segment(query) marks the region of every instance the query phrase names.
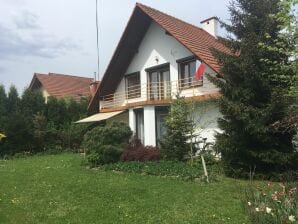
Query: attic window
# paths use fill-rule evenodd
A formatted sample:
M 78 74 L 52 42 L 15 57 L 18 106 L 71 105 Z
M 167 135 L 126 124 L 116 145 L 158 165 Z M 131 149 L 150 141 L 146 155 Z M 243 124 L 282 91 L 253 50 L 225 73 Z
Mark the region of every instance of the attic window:
M 183 59 L 177 60 L 177 61 L 179 68 L 179 85 L 181 89 L 189 88 L 194 87 L 201 86 L 203 85 L 203 81 L 202 76 L 200 80 L 196 80 L 195 77 L 196 75 L 197 61 L 195 57 L 188 57 Z
M 141 97 L 140 79 L 140 72 L 134 72 L 136 73 L 132 73 L 125 76 L 126 90 L 126 98 L 129 99 L 137 98 Z

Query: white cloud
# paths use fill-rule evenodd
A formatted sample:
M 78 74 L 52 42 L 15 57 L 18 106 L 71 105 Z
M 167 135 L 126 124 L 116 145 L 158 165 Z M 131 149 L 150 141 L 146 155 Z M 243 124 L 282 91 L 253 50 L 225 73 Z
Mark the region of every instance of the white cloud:
M 14 59 L 27 56 L 31 56 L 47 58 L 54 58 L 64 54 L 72 50 L 79 48 L 77 43 L 71 38 L 61 38 L 50 34 L 43 30 L 41 26 L 38 23 L 38 16 L 33 13 L 29 11 L 25 10 L 19 14 L 14 16 L 12 26 L 5 26 L 0 23 L 0 60 L 7 60 Z
M 23 10 L 20 15 L 16 15 L 14 19 L 14 22 L 17 27 L 17 28 L 22 29 L 36 29 L 40 28 L 40 27 L 38 23 L 38 16 L 35 14 L 27 10 Z

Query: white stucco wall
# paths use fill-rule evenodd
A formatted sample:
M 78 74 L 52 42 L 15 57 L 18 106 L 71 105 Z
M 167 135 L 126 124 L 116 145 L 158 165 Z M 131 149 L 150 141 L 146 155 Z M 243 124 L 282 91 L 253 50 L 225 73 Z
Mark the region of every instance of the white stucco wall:
M 195 134 L 199 135 L 199 137 L 203 138 L 207 138 L 207 142 L 215 142 L 215 136 L 216 132 L 219 132 L 220 130 L 217 123 L 218 118 L 222 116 L 219 110 L 218 106 L 216 102 L 212 102 L 206 101 L 205 102 L 201 102 L 197 104 L 194 108 L 194 113 L 192 114 L 191 115 L 196 125 L 196 132 Z

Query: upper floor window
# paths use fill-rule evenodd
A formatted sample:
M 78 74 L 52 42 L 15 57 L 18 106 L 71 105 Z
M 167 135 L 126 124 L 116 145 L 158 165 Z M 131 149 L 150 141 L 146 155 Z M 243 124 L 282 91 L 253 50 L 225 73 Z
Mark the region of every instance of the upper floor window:
M 141 97 L 141 93 L 140 76 L 140 72 L 134 72 L 136 73 L 129 74 L 125 76 L 126 88 L 126 95 L 127 99 L 130 99 L 137 98 Z
M 186 58 L 178 60 L 177 61 L 179 68 L 179 84 L 180 88 L 186 88 L 203 85 L 203 76 L 201 76 L 200 80 L 196 80 L 196 73 L 197 65 L 197 61 L 195 57 L 189 57 L 187 58 Z

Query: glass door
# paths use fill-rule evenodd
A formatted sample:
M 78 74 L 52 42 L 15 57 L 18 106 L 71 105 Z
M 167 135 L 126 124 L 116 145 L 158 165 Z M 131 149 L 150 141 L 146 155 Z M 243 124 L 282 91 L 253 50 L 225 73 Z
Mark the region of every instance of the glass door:
M 143 145 L 144 143 L 144 114 L 143 109 L 135 109 L 134 111 L 136 119 L 136 130 L 135 128 L 136 132 L 136 135 L 140 141 L 141 141 Z
M 159 74 L 156 70 L 155 72 L 149 73 L 149 86 L 150 100 L 155 100 L 159 99 Z
M 160 98 L 162 99 L 166 99 L 170 97 L 171 93 L 171 87 L 170 78 L 170 74 L 169 70 L 165 71 L 161 71 L 160 74 Z
M 149 98 L 151 100 L 159 100 L 168 98 L 171 96 L 171 92 L 170 73 L 168 65 L 167 67 L 165 67 L 158 69 L 149 72 L 148 80 L 149 82 L 148 86 Z
M 170 109 L 166 106 L 162 106 L 164 107 L 157 107 L 155 108 L 156 122 L 156 144 L 159 148 L 160 146 L 160 141 L 163 140 L 164 136 L 166 135 L 167 131 L 165 123 L 165 119 L 168 114 L 169 110 Z

